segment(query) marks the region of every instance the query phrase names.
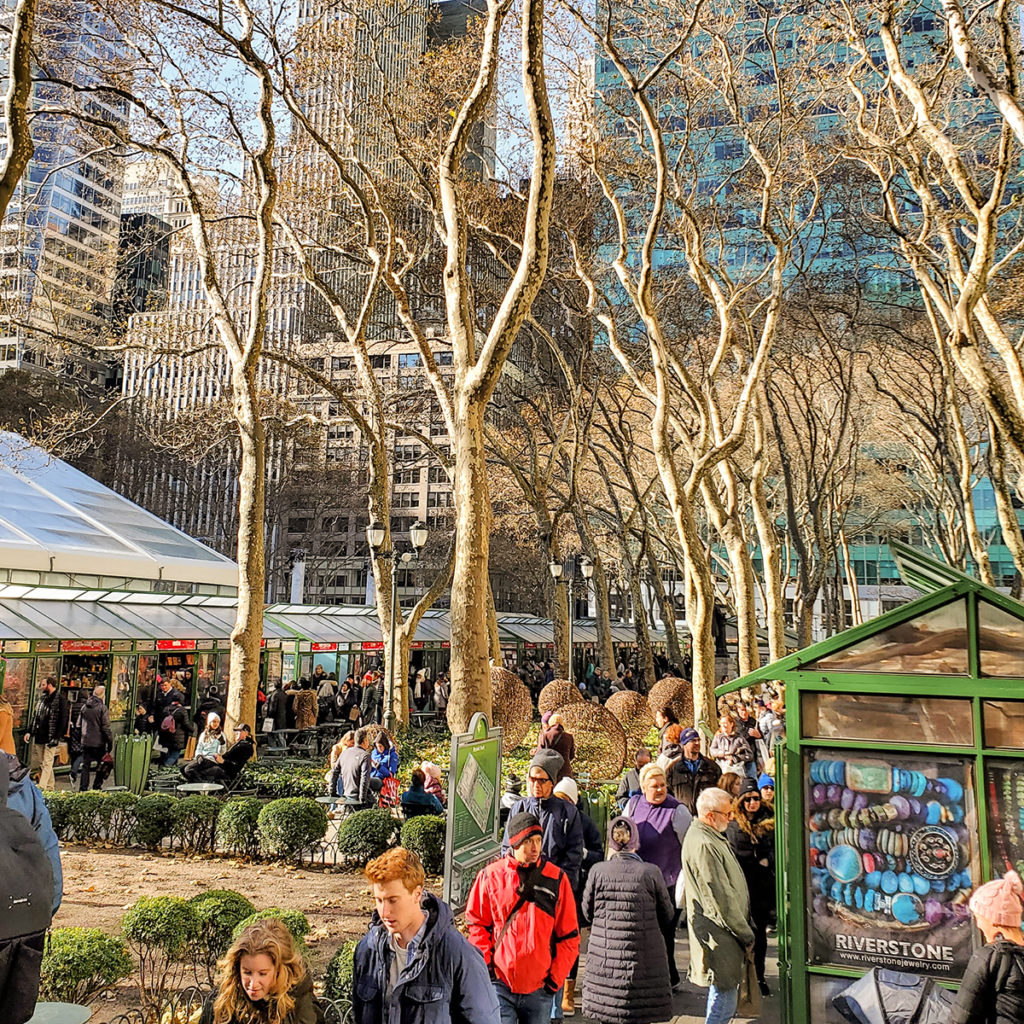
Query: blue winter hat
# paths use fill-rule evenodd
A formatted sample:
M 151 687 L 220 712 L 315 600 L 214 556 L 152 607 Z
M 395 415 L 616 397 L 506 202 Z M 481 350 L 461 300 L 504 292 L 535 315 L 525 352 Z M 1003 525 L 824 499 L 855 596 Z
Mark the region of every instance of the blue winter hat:
M 757 781 L 758 789 L 767 788 L 775 788 L 774 780 L 766 774 L 761 774 Z

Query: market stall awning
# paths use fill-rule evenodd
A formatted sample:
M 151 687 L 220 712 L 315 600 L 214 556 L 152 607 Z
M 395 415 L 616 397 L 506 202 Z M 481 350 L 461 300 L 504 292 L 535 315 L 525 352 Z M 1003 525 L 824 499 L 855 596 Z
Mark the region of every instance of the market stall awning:
M 96 577 L 171 581 L 237 587 L 238 573 L 235 563 L 16 434 L 0 431 L 0 568 Z
M 202 598 L 194 599 L 179 595 L 117 594 L 118 600 L 0 600 L 0 640 L 82 639 L 129 640 L 170 639 L 223 639 L 231 633 L 235 615 L 233 601 L 228 606 L 205 604 Z M 290 638 L 292 634 L 272 622 L 264 621 L 264 636 L 268 638 Z M 164 599 L 154 603 L 153 598 Z
M 375 608 L 358 606 L 311 606 L 277 604 L 266 607 L 266 617 L 298 638 L 316 643 L 359 644 L 365 642 L 374 642 L 382 640 L 382 633 Z M 450 639 L 450 629 L 447 609 L 435 609 L 423 614 L 413 639 L 418 642 L 448 643 Z

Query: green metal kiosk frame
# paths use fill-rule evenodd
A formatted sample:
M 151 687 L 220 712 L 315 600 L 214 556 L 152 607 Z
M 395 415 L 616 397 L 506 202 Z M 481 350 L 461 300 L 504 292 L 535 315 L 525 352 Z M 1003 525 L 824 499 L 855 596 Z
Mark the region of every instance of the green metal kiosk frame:
M 977 938 L 966 905 L 971 890 L 1012 867 L 1024 871 L 1024 604 L 906 546 L 889 545 L 905 582 L 923 593 L 920 598 L 718 688 L 718 696 L 773 680 L 785 685 L 787 741 L 776 750 L 778 939 L 784 1019 L 792 1024 L 842 1024 L 831 998 L 874 966 L 927 975 L 950 987 L 958 984 Z

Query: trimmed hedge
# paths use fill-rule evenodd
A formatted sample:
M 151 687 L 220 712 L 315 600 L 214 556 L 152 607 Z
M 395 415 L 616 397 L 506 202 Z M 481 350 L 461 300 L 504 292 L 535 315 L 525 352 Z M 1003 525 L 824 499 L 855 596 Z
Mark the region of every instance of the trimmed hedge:
M 327 831 L 328 819 L 323 806 L 307 798 L 298 797 L 274 800 L 264 806 L 258 815 L 258 826 L 261 843 L 265 852 L 281 858 L 291 858 L 301 851 L 322 840 Z
M 149 1012 L 154 1012 L 168 993 L 179 989 L 200 937 L 200 921 L 195 910 L 187 900 L 174 896 L 141 897 L 122 916 L 121 927 L 125 940 L 138 965 L 140 1002 Z
M 260 851 L 260 835 L 258 829 L 258 819 L 265 802 L 255 797 L 237 797 L 227 800 L 223 805 L 217 820 L 216 841 L 222 850 L 240 856 L 257 857 Z
M 172 816 L 172 836 L 178 840 L 183 850 L 192 853 L 210 852 L 213 848 L 217 819 L 222 807 L 220 800 L 210 796 L 198 794 L 175 800 Z
M 252 914 L 238 923 L 234 928 L 231 941 L 237 939 L 244 929 L 250 925 L 265 919 L 276 919 L 282 921 L 288 929 L 300 950 L 305 948 L 305 937 L 311 929 L 308 919 L 301 911 L 271 907 Z
M 98 832 L 104 833 L 108 842 L 118 845 L 126 845 L 131 842 L 136 823 L 136 807 L 140 798 L 133 792 L 118 792 L 101 793 L 102 798 L 94 816 L 94 826 Z
M 446 831 L 446 818 L 438 815 L 424 815 L 411 818 L 404 823 L 401 830 L 401 845 L 417 854 L 422 862 L 425 870 L 430 874 L 440 874 L 444 868 L 444 847 Z
M 289 797 L 304 797 L 313 798 L 323 795 L 326 791 L 324 776 L 327 765 L 291 768 L 286 771 L 261 766 L 250 762 L 243 768 L 239 782 L 239 789 L 255 789 L 258 795 L 265 798 L 277 799 Z
M 394 845 L 397 837 L 398 822 L 387 810 L 372 808 L 358 811 L 343 819 L 339 828 L 337 841 L 339 852 L 360 863 L 364 863 L 378 856 Z
M 234 931 L 238 923 L 255 914 L 255 907 L 247 898 L 234 890 L 214 889 L 196 895 L 188 901 L 196 914 L 199 924 L 199 934 L 196 943 L 196 971 L 197 981 L 213 985 L 217 960 L 224 955 L 231 943 Z M 200 968 L 205 969 L 205 976 Z
M 133 963 L 122 937 L 108 935 L 99 928 L 68 927 L 54 929 L 49 933 L 42 961 L 40 997 L 46 1001 L 86 1004 L 132 973 Z
M 351 1003 L 352 997 L 352 987 L 354 968 L 354 954 L 359 940 L 349 940 L 338 948 L 327 965 L 324 983 L 324 995 L 331 1000 L 345 1000 Z
M 177 802 L 175 798 L 165 794 L 151 794 L 141 798 L 135 806 L 136 823 L 132 835 L 134 841 L 150 849 L 159 848 L 164 838 L 171 835 L 174 824 L 174 809 Z

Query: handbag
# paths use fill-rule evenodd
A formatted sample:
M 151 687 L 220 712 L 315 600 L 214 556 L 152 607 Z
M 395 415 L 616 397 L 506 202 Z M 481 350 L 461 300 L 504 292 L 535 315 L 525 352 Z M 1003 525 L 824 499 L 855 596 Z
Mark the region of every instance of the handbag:
M 736 1015 L 742 1017 L 759 1017 L 762 1011 L 762 1000 L 755 967 L 752 956 L 746 955 L 739 987 Z
M 268 717 L 263 720 L 261 729 L 263 734 L 269 734 L 273 732 L 275 727 L 275 722 L 273 718 Z
M 354 706 L 349 710 L 348 719 L 350 722 L 354 722 L 358 721 L 361 716 L 361 712 L 359 706 Z

